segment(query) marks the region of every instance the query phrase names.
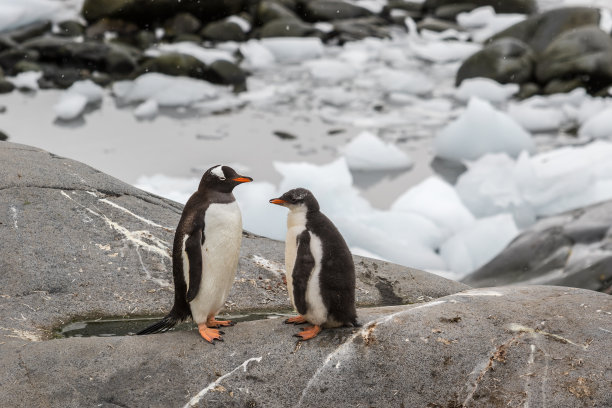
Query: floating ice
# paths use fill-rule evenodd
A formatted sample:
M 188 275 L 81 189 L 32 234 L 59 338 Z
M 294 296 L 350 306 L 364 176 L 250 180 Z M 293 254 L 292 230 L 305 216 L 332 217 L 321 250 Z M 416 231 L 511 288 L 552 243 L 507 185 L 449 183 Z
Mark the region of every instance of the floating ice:
M 473 40 L 477 42 L 482 42 L 489 38 L 493 35 L 515 24 L 524 20 L 527 16 L 520 14 L 496 14 L 492 6 L 483 6 L 468 12 L 459 13 L 457 17 L 457 21 L 459 25 L 471 31 Z
M 431 79 L 427 76 L 418 72 L 405 72 L 386 68 L 382 68 L 372 72 L 373 77 L 376 78 L 379 88 L 386 92 L 395 92 L 422 95 L 430 93 L 434 88 L 434 84 Z
M 612 107 L 609 107 L 588 119 L 579 129 L 579 135 L 591 138 L 603 138 L 612 139 Z
M 487 102 L 474 97 L 470 99 L 467 109 L 459 118 L 448 125 L 438 133 L 434 141 L 434 146 L 437 156 L 453 160 L 473 160 L 487 153 L 504 152 L 516 157 L 523 150 L 534 151 L 534 144 L 530 134 L 526 131 L 510 117 L 502 112 L 496 110 Z
M 462 12 L 457 15 L 457 23 L 465 28 L 477 28 L 485 26 L 493 19 L 494 19 L 496 14 L 494 8 L 491 6 L 482 6 L 474 9 L 468 12 Z
M 62 6 L 56 2 L 47 0 L 3 0 L 0 3 L 0 32 L 12 30 L 37 21 L 46 20 L 50 20 L 52 16 L 61 11 Z
M 159 109 L 159 105 L 155 99 L 149 99 L 141 104 L 134 110 L 134 114 L 137 118 L 142 119 L 149 119 L 154 118 L 157 114 Z
M 269 50 L 274 56 L 276 61 L 282 63 L 296 63 L 317 58 L 322 56 L 324 52 L 323 44 L 319 38 L 309 37 L 302 38 L 296 37 L 280 37 L 278 38 L 265 38 L 260 40 L 261 44 Z
M 242 64 L 245 68 L 253 70 L 259 70 L 267 68 L 274 65 L 276 61 L 274 54 L 267 48 L 262 45 L 260 41 L 256 40 L 249 40 L 247 43 L 241 44 L 239 49 L 244 58 Z
M 410 44 L 410 49 L 420 58 L 424 60 L 439 63 L 463 60 L 480 50 L 482 46 L 478 44 L 462 42 L 463 41 L 429 41 L 425 43 L 415 41 Z
M 370 132 L 364 131 L 343 148 L 343 153 L 346 159 L 348 166 L 351 170 L 381 170 L 404 169 L 410 168 L 413 164 L 412 159 L 407 154 L 391 143 L 386 143 Z
M 6 77 L 6 79 L 13 84 L 16 88 L 21 89 L 25 89 L 35 91 L 39 89 L 38 81 L 42 76 L 42 72 L 33 71 L 29 71 L 20 73 L 14 77 Z
M 63 95 L 58 103 L 54 106 L 54 110 L 56 114 L 56 117 L 62 120 L 72 120 L 80 116 L 84 110 L 87 104 L 87 97 L 83 95 L 77 93 L 69 94 L 71 93 Z
M 476 97 L 494 103 L 500 103 L 508 101 L 512 96 L 518 92 L 520 88 L 518 84 L 501 84 L 494 80 L 487 78 L 470 78 L 463 81 L 455 94 L 457 98 L 463 101 L 467 101 L 472 97 Z
M 319 60 L 307 61 L 305 64 L 313 78 L 327 84 L 335 84 L 345 80 L 353 78 L 357 71 L 350 65 L 340 61 L 329 59 L 317 59 Z
M 149 73 L 140 76 L 132 81 L 124 81 L 116 82 L 113 86 L 113 93 L 125 103 L 130 103 L 151 100 L 155 100 L 159 106 L 166 107 L 188 106 L 196 102 L 216 98 L 218 94 L 218 88 L 208 82 L 186 77 L 177 77 L 156 73 Z
M 540 106 L 531 102 L 530 99 L 515 103 L 510 103 L 508 107 L 507 113 L 525 129 L 532 132 L 541 132 L 555 130 L 559 129 L 567 120 L 566 114 L 560 109 L 556 107 Z
M 234 62 L 235 58 L 229 52 L 214 48 L 206 48 L 198 45 L 192 42 L 179 42 L 177 43 L 166 43 L 160 44 L 153 48 L 148 49 L 145 53 L 145 55 L 154 57 L 171 53 L 178 53 L 190 55 L 198 59 L 206 64 L 211 64 L 218 60 L 224 60 Z

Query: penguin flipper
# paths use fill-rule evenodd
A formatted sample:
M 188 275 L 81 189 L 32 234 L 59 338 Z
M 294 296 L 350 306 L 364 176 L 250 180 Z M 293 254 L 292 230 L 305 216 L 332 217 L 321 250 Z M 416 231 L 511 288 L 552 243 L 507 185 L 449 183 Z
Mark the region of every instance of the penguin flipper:
M 205 239 L 203 229 L 198 229 L 194 233 L 189 236 L 185 243 L 185 250 L 187 254 L 189 262 L 189 281 L 186 299 L 188 303 L 194 300 L 199 291 L 202 275 L 202 249 Z
M 297 238 L 297 253 L 294 268 L 292 272 L 293 284 L 293 293 L 295 305 L 297 310 L 301 315 L 307 314 L 306 291 L 309 278 L 315 266 L 315 260 L 310 248 L 310 233 L 305 229 Z

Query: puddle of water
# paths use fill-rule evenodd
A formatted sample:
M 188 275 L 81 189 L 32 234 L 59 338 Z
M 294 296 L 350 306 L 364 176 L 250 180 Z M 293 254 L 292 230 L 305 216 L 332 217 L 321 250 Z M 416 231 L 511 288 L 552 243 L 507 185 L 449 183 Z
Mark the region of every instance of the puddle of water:
M 135 335 L 139 331 L 161 319 L 161 316 L 153 318 L 129 318 L 125 319 L 115 318 L 79 321 L 71 323 L 61 328 L 57 333 L 62 337 L 102 337 L 125 336 Z M 218 320 L 231 320 L 235 322 L 243 322 L 256 320 L 286 318 L 290 316 L 289 314 L 275 313 L 259 313 L 261 314 L 230 315 L 218 316 Z M 186 331 L 197 329 L 195 323 L 189 321 L 176 325 L 171 331 L 181 330 Z

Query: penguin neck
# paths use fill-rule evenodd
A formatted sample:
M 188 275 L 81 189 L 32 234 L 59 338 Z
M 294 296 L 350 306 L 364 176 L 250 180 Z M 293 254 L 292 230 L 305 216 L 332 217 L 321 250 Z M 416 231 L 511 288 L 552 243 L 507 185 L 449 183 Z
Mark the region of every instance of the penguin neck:
M 307 215 L 308 211 L 305 206 L 298 206 L 300 207 L 295 207 L 290 210 L 287 217 L 287 228 L 290 229 L 295 227 L 299 227 L 301 229 L 305 228 L 307 220 Z

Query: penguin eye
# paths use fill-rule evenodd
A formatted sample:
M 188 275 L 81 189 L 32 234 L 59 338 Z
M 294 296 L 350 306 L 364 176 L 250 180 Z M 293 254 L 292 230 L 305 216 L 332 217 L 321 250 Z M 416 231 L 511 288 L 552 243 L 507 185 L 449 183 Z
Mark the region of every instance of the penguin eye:
M 226 178 L 224 177 L 220 177 L 218 178 L 222 181 L 226 180 Z

